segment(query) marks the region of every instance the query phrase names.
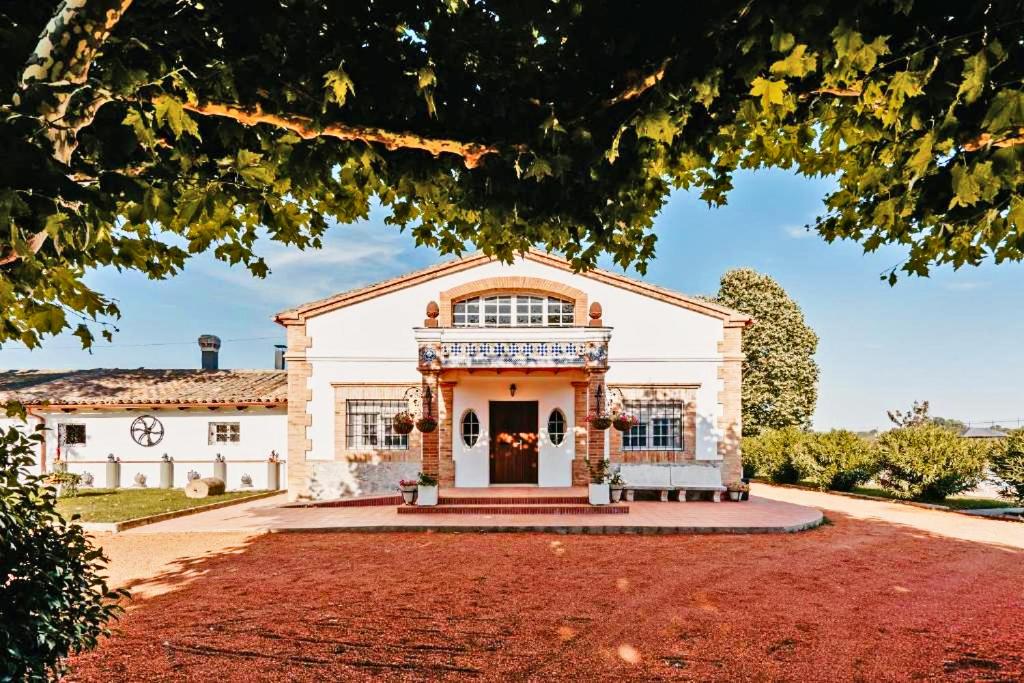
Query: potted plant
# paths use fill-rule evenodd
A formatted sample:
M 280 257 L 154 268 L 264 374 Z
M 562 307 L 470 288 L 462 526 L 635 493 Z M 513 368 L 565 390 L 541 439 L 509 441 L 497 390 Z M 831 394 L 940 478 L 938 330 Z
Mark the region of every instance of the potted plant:
M 397 434 L 404 435 L 411 433 L 415 426 L 416 422 L 413 415 L 407 411 L 402 411 L 394 415 L 392 422 L 393 429 Z
M 416 501 L 418 481 L 413 479 L 404 479 L 399 481 L 399 488 L 404 504 L 412 506 Z
M 588 500 L 591 505 L 604 505 L 611 503 L 607 467 L 607 462 L 602 458 L 598 460 L 596 466 L 590 467 L 590 461 L 588 457 L 585 461 L 590 469 L 591 478 L 588 490 Z
M 431 433 L 437 429 L 437 419 L 430 415 L 427 415 L 416 421 L 416 428 L 423 433 Z
M 620 502 L 625 484 L 625 480 L 621 477 L 620 468 L 616 467 L 609 480 L 610 496 L 611 502 L 615 503 Z
M 416 504 L 419 506 L 435 506 L 438 502 L 438 483 L 435 478 L 427 474 L 420 472 L 418 479 L 417 495 Z
M 68 472 L 66 469 L 59 469 L 48 474 L 45 481 L 49 485 L 54 486 L 58 497 L 73 497 L 77 495 L 78 491 L 78 486 L 81 480 L 80 474 Z
M 730 501 L 739 501 L 744 499 L 744 494 L 749 493 L 749 485 L 743 482 L 736 483 L 730 484 L 727 487 Z
M 615 415 L 612 420 L 612 424 L 618 431 L 623 432 L 628 431 L 639 424 L 639 419 L 634 415 L 629 413 L 621 412 Z
M 612 425 L 612 419 L 609 414 L 602 412 L 592 412 L 585 417 L 585 421 L 598 430 L 606 430 Z

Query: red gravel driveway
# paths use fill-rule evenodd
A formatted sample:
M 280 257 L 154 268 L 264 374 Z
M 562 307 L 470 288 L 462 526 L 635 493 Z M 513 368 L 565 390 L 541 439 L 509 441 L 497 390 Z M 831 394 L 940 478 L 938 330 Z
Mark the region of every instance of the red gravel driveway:
M 164 591 L 136 598 L 111 640 L 73 661 L 72 681 L 140 680 L 293 681 L 394 679 L 507 680 L 591 679 L 596 680 L 1001 680 L 1024 680 L 1024 526 L 915 509 L 920 525 L 884 511 L 892 505 L 774 489 L 768 494 L 824 507 L 831 525 L 794 535 L 736 536 L 563 536 L 544 534 L 277 534 L 244 538 L 229 552 L 206 554 L 156 578 Z

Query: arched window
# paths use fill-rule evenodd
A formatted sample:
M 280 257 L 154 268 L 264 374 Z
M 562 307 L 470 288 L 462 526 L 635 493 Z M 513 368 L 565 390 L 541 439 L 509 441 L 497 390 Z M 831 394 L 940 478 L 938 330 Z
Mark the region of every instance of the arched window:
M 455 327 L 536 327 L 550 326 L 559 327 L 574 325 L 574 302 L 563 299 L 526 294 L 503 294 L 484 297 L 473 297 L 456 301 L 453 305 L 453 323 Z
M 464 444 L 468 447 L 473 447 L 478 441 L 480 434 L 480 422 L 475 412 L 470 408 L 463 416 L 461 423 L 461 433 Z
M 548 419 L 547 427 L 548 437 L 553 445 L 561 445 L 565 437 L 566 431 L 566 419 L 561 410 L 556 408 L 551 413 Z

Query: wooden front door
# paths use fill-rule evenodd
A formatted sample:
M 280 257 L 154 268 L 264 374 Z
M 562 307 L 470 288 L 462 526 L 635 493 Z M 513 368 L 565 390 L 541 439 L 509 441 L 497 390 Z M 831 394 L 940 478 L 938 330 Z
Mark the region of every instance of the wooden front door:
M 538 483 L 538 403 L 534 401 L 491 401 L 490 406 L 490 484 L 517 483 Z

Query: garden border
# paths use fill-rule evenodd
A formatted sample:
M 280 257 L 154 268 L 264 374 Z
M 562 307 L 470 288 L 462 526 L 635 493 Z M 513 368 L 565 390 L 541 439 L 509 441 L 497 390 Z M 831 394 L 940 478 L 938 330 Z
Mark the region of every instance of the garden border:
M 287 493 L 285 490 L 278 489 L 261 492 L 248 496 L 187 508 L 114 522 L 68 522 L 81 526 L 84 531 L 92 533 L 116 533 L 134 528 L 181 517 L 217 509 L 245 502 L 249 502 Z
M 771 486 L 828 494 L 857 499 L 879 502 L 888 502 L 943 512 L 959 514 L 974 518 L 983 518 L 1004 521 L 1010 521 L 1024 524 L 1024 517 L 1010 515 L 990 514 L 979 514 L 939 504 L 869 495 L 850 492 L 837 491 L 829 489 L 823 490 L 814 487 L 797 484 L 777 483 L 766 479 L 750 478 L 750 482 Z M 1005 507 L 1011 508 L 1015 506 L 1009 504 Z

